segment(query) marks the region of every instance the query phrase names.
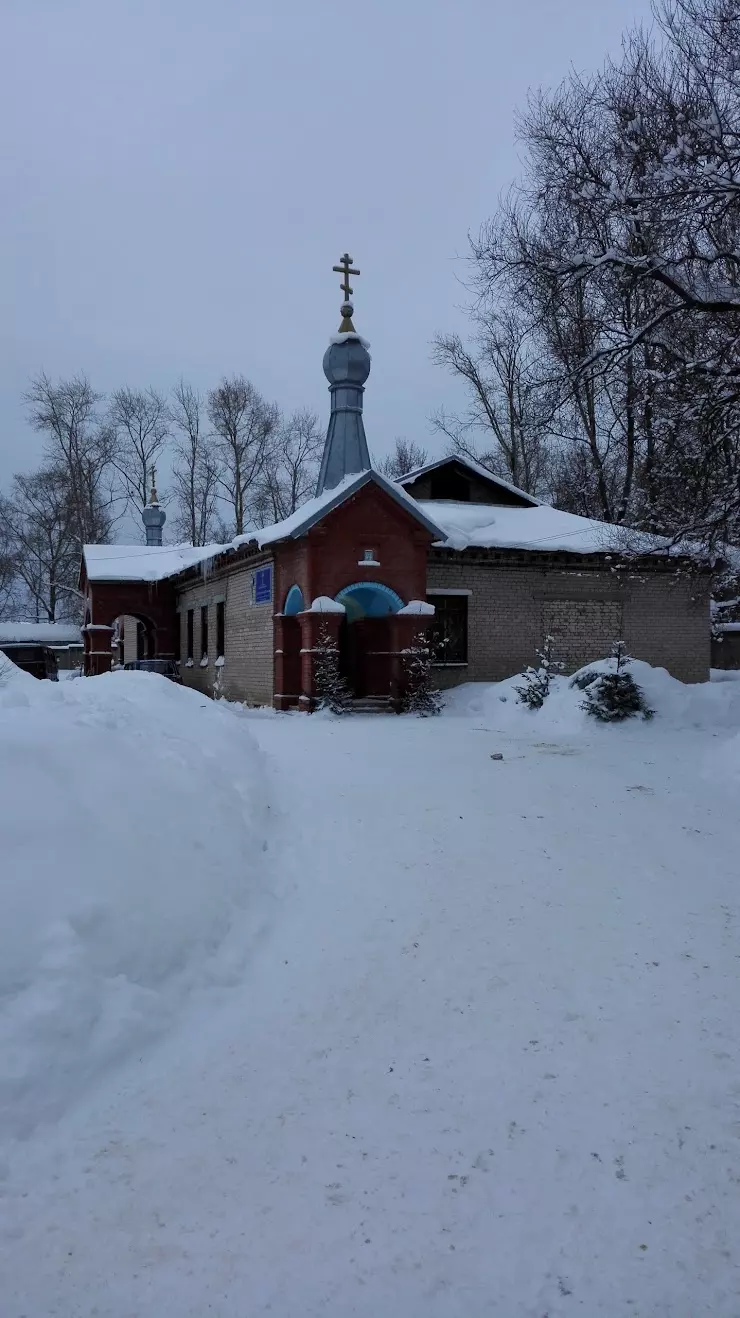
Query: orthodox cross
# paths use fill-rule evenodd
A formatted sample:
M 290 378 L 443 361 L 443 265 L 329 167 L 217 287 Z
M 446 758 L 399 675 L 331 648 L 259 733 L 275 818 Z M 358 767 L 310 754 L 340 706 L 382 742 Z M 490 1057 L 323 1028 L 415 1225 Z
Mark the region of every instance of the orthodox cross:
M 353 290 L 349 282 L 349 275 L 359 276 L 361 272 L 357 269 L 352 268 L 352 264 L 353 258 L 346 253 L 341 258 L 339 264 L 333 267 L 333 271 L 344 275 L 344 279 L 340 285 L 345 297 L 345 301 L 348 302 L 352 294 Z
M 153 505 L 158 502 L 158 498 L 156 488 L 156 466 L 151 466 L 151 492 L 150 503 Z

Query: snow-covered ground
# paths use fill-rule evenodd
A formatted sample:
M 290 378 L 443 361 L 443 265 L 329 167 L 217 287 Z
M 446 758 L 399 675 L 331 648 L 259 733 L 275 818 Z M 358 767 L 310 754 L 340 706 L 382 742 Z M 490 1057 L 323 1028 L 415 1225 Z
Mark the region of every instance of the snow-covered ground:
M 153 676 L 128 674 L 58 685 L 11 681 L 0 693 L 3 807 L 3 985 L 11 1061 L 0 1185 L 2 1318 L 237 1318 L 264 1314 L 279 1318 L 560 1318 L 575 1314 L 646 1318 L 737 1318 L 740 1308 L 739 886 L 740 681 L 688 688 L 636 665 L 656 719 L 612 728 L 588 723 L 564 683 L 534 715 L 513 704 L 511 684 L 457 690 L 440 720 L 276 716 L 214 706 Z

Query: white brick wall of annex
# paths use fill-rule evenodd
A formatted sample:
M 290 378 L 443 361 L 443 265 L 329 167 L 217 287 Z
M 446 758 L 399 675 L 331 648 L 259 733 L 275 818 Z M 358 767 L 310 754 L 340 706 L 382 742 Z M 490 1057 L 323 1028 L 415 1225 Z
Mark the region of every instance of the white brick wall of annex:
M 624 639 L 631 655 L 667 669 L 680 680 L 691 682 L 708 680 L 710 659 L 709 587 L 707 575 L 661 570 L 613 569 L 579 560 L 574 566 L 548 563 L 537 566 L 529 556 L 468 559 L 432 550 L 428 568 L 428 590 L 468 590 L 468 664 L 465 668 L 436 669 L 440 686 L 450 686 L 466 680 L 499 680 L 520 671 L 532 661 L 548 630 L 555 638 L 555 657 L 565 661 L 567 672 L 607 653 L 615 639 Z
M 273 630 L 274 601 L 257 604 L 254 600 L 253 582 L 255 570 L 273 564 L 272 556 L 264 555 L 193 581 L 178 593 L 181 654 L 180 668 L 183 684 L 197 689 L 210 696 L 214 696 L 214 685 L 220 676 L 220 694 L 229 699 L 240 700 L 256 705 L 272 704 L 274 651 Z M 225 651 L 223 666 L 216 667 L 217 607 L 218 601 L 224 601 Z M 208 665 L 201 665 L 201 609 L 208 606 Z M 193 608 L 193 666 L 187 664 L 187 611 Z

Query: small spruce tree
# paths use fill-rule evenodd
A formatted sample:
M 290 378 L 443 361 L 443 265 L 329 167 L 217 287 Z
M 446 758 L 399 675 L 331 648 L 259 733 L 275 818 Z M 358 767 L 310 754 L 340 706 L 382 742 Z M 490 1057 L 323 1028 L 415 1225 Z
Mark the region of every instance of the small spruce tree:
M 549 693 L 552 677 L 563 671 L 564 663 L 553 660 L 554 638 L 549 634 L 544 640 L 542 650 L 536 650 L 538 662 L 537 666 L 528 666 L 523 673 L 524 684 L 516 687 L 519 702 L 525 704 L 532 709 L 540 709 Z
M 411 646 L 403 651 L 404 693 L 402 704 L 403 712 L 414 713 L 421 717 L 435 716 L 441 712 L 442 704 L 441 692 L 434 685 L 432 668 L 434 655 L 432 642 L 425 632 L 419 631 L 413 638 Z
M 654 711 L 648 707 L 644 694 L 628 670 L 630 659 L 624 642 L 620 640 L 614 643 L 611 656 L 615 661 L 614 671 L 597 674 L 585 689 L 585 698 L 580 708 L 598 720 L 606 722 L 620 721 L 638 714 L 645 719 L 653 718 Z
M 318 709 L 326 708 L 337 714 L 347 713 L 351 703 L 351 695 L 345 679 L 340 670 L 338 645 L 325 625 L 319 634 L 314 652 L 314 671 L 316 700 Z

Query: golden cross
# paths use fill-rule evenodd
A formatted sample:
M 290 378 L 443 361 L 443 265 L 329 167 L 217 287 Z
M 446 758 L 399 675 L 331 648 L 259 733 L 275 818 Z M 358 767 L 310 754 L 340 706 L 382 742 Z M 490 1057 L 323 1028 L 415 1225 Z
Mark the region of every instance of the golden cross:
M 357 269 L 352 268 L 352 264 L 353 258 L 346 253 L 341 258 L 339 264 L 333 267 L 333 271 L 344 275 L 344 279 L 340 285 L 345 296 L 345 300 L 348 301 L 352 294 L 353 290 L 349 283 L 349 275 L 359 276 L 361 272 Z

